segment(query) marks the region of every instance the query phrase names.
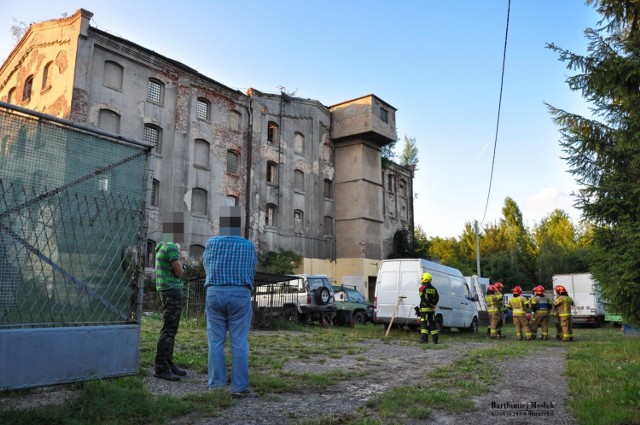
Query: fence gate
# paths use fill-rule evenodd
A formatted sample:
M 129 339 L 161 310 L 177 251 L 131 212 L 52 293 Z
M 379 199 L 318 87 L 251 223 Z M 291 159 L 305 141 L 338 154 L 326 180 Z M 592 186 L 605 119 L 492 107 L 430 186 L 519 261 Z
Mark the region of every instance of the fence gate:
M 146 240 L 145 215 L 149 146 L 131 141 L 111 139 L 105 134 L 0 102 L 0 366 L 0 391 L 134 374 L 138 371 L 142 290 L 141 259 Z

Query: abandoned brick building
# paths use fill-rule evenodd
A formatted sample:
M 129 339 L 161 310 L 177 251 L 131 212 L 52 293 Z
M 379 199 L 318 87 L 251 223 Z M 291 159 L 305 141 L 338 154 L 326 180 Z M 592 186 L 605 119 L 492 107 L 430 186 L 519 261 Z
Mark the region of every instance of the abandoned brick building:
M 368 298 L 372 298 L 378 263 L 393 251 L 394 235 L 403 228 L 413 229 L 412 170 L 393 163 L 382 166 L 380 148 L 396 139 L 395 108 L 373 94 L 326 107 L 317 100 L 293 97 L 283 92 L 272 94 L 249 88 L 246 94 L 230 88 L 178 62 L 132 42 L 91 26 L 92 12 L 81 9 L 71 16 L 31 25 L 0 68 L 0 100 L 9 103 L 155 145 L 149 187 L 148 252 L 162 239 L 163 224 L 172 220 L 184 221 L 183 249 L 195 258 L 201 256 L 207 239 L 217 233 L 219 206 L 240 205 L 243 211 L 243 234 L 255 242 L 258 251 L 291 250 L 304 257 L 298 273 L 327 274 L 334 283 L 356 285 Z

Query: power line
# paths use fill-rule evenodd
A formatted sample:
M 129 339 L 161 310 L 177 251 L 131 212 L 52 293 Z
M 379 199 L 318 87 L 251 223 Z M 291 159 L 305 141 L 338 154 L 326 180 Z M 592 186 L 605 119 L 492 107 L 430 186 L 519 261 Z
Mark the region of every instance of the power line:
M 495 157 L 497 145 L 499 125 L 500 121 L 501 108 L 504 80 L 508 34 L 509 29 L 510 7 L 511 0 L 508 0 L 508 5 L 506 27 L 504 41 L 503 56 L 501 78 L 500 90 L 498 108 L 493 153 L 490 177 L 489 187 L 483 217 L 480 224 L 483 223 L 486 216 L 492 185 L 495 161 Z

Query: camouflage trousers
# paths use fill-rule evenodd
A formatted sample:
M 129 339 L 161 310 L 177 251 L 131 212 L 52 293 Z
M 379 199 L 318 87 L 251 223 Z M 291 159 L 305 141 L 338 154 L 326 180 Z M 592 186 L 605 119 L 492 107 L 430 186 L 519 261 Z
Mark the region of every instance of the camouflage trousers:
M 162 373 L 171 370 L 175 338 L 178 330 L 182 307 L 182 290 L 171 290 L 160 292 L 160 295 L 163 307 L 163 324 L 157 344 L 155 363 L 155 373 Z

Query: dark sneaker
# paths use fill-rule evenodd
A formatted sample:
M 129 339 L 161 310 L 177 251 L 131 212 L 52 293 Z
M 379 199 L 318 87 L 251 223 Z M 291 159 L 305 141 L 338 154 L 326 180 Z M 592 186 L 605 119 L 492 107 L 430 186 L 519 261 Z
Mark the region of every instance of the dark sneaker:
M 169 370 L 170 371 L 160 372 L 156 372 L 154 373 L 154 377 L 167 380 L 170 381 L 179 381 L 180 377 L 176 375 Z
M 188 373 L 184 370 L 180 369 L 179 368 L 175 366 L 171 366 L 170 368 L 172 373 L 175 375 L 180 376 L 186 376 L 187 374 Z
M 252 390 L 247 389 L 242 391 L 236 392 L 234 392 L 231 394 L 233 398 L 251 398 L 256 397 L 256 394 L 251 391 Z

